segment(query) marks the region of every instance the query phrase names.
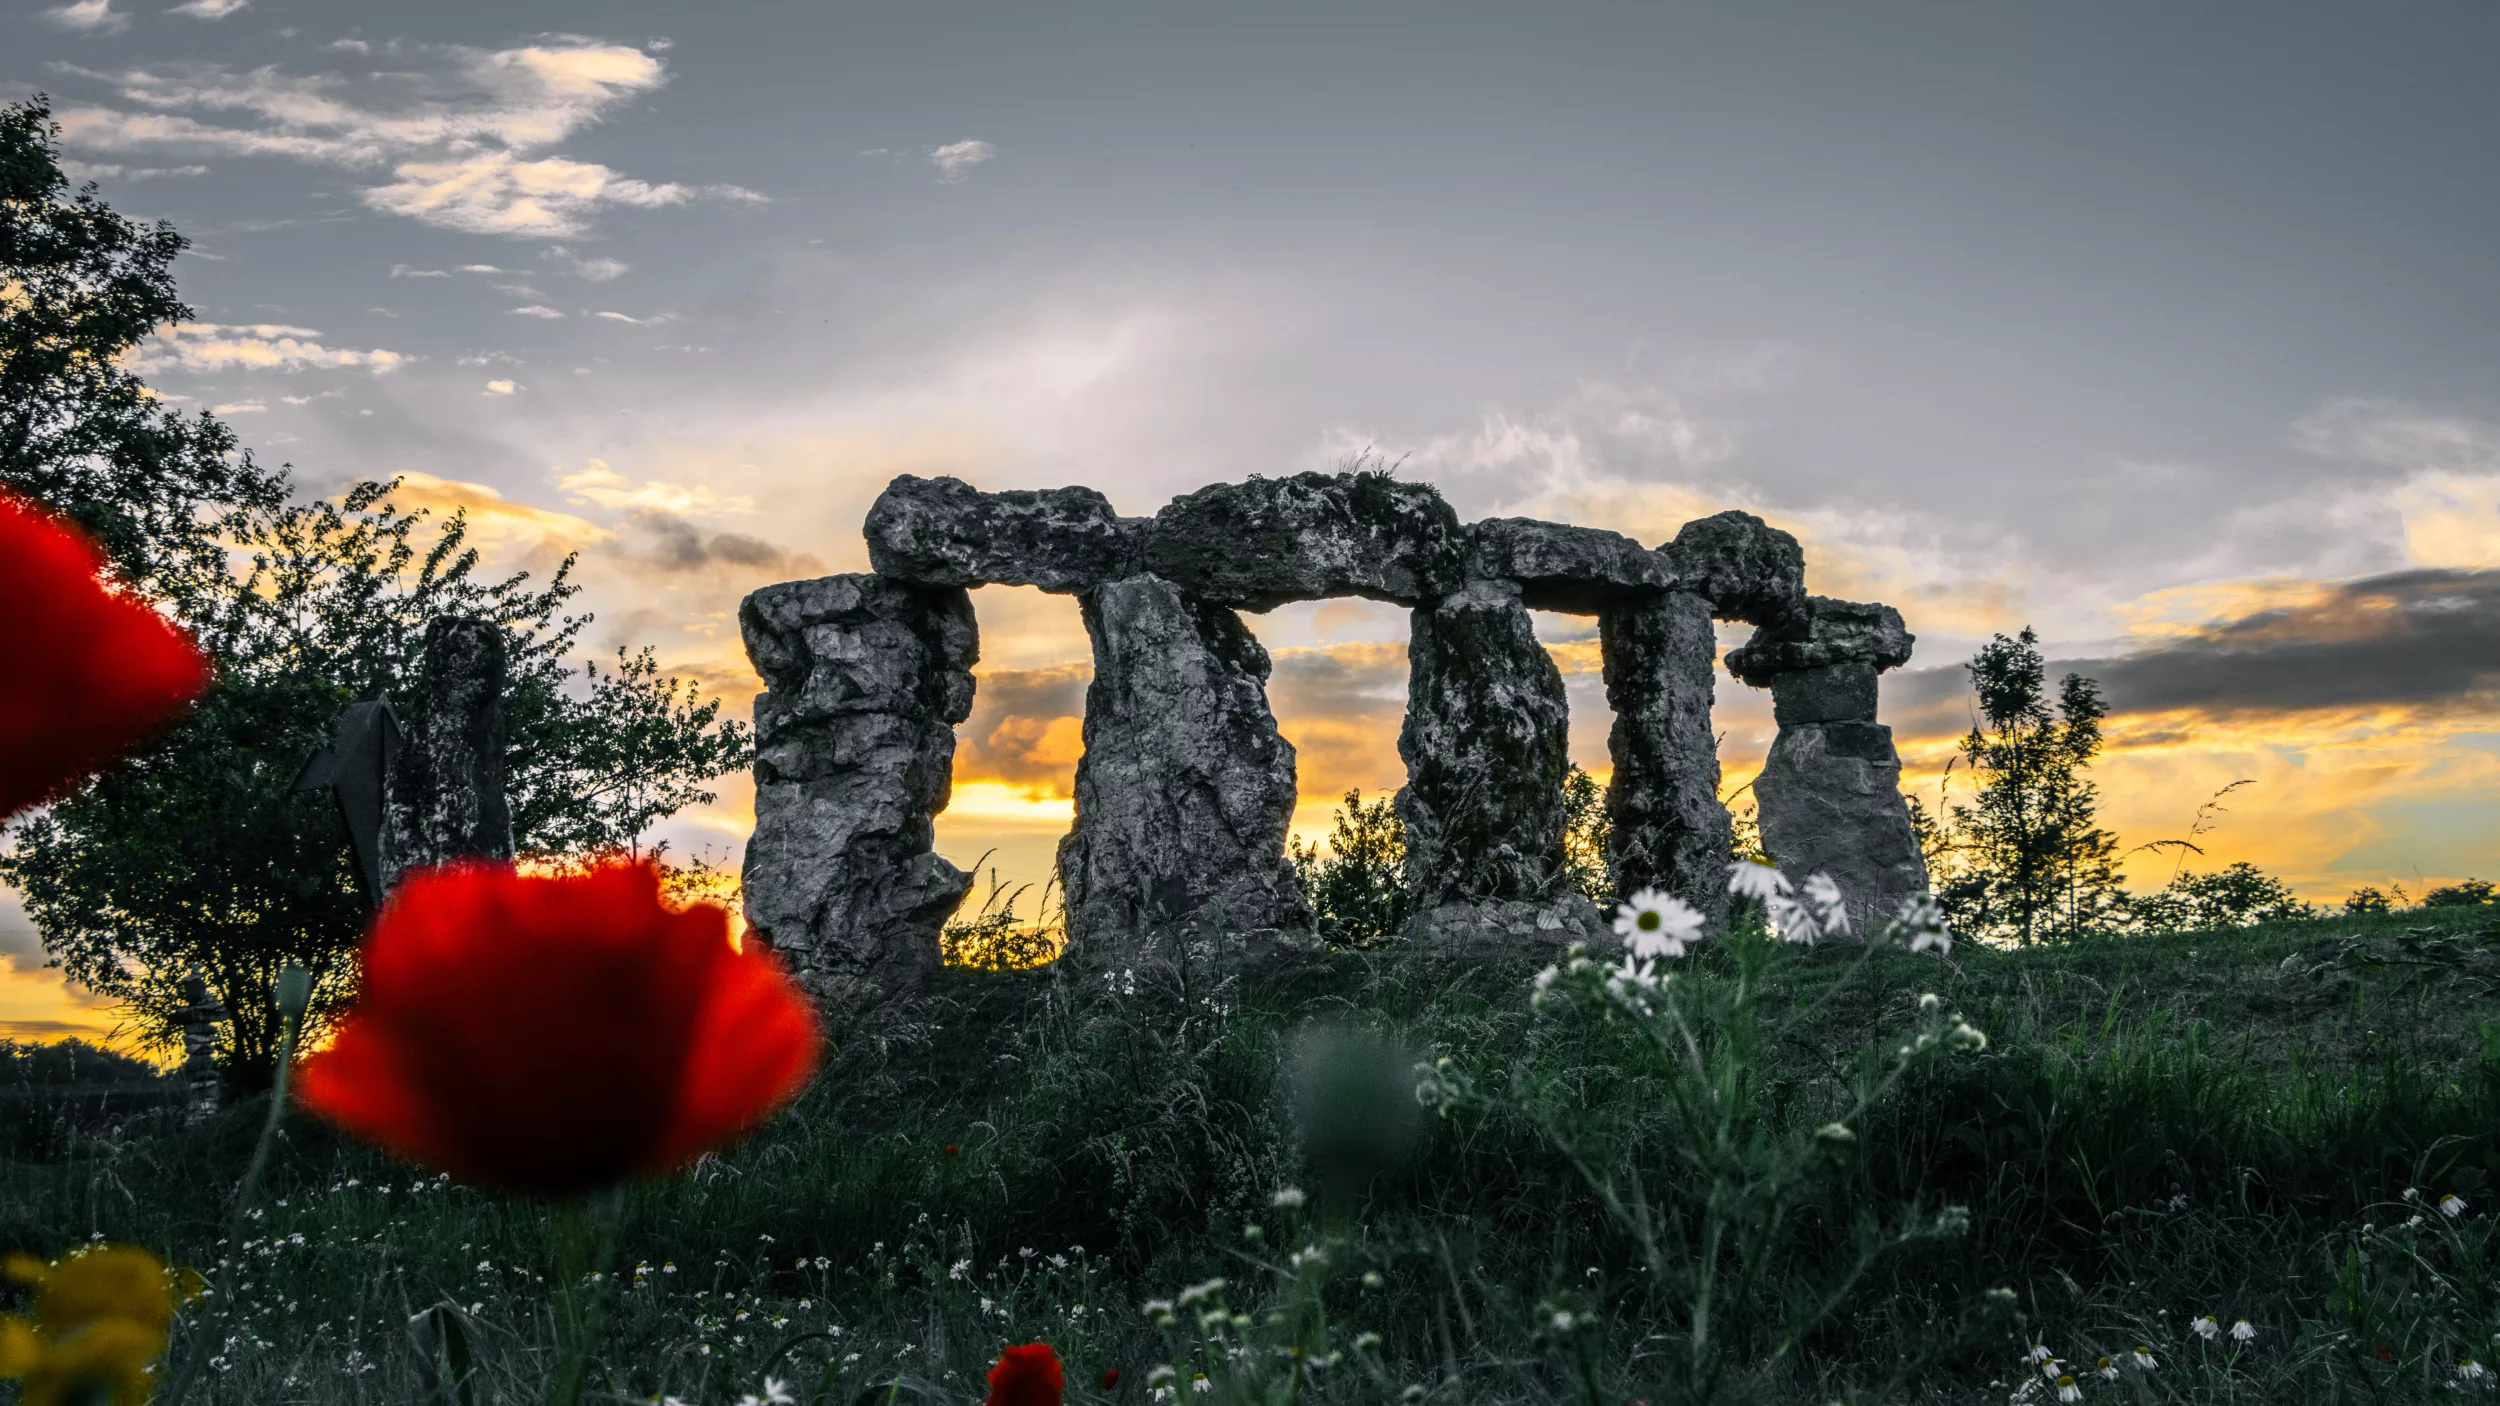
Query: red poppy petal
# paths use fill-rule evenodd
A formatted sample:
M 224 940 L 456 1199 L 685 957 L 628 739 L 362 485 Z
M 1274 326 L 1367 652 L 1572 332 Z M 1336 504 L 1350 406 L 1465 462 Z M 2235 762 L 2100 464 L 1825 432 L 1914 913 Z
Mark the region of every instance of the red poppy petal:
M 661 1170 L 690 1160 L 750 1129 L 805 1086 L 819 1052 L 820 1033 L 814 1009 L 791 981 L 777 954 L 758 945 L 732 955 L 715 979 L 688 1053 L 674 1127 L 657 1151 L 649 1170 Z M 706 925 L 717 923 L 718 941 L 727 949 L 726 912 L 705 904 Z
M 55 797 L 138 742 L 207 686 L 207 665 L 189 639 L 142 601 L 108 590 L 99 578 L 103 557 L 83 536 L 26 500 L 0 489 L 0 661 L 0 818 Z
M 988 1374 L 989 1391 L 985 1406 L 1061 1406 L 1064 1390 L 1064 1371 L 1055 1350 L 1046 1342 L 1007 1347 Z
M 568 876 L 522 876 L 507 865 L 462 864 L 411 875 L 379 916 L 366 948 L 363 992 L 339 1040 L 352 1055 L 308 1084 L 307 1103 L 377 1141 L 478 1184 L 550 1195 L 571 1194 L 677 1164 L 745 1129 L 803 1082 L 815 1049 L 813 1014 L 765 953 L 742 959 L 728 944 L 726 913 L 709 905 L 678 912 L 664 906 L 654 865 L 616 862 Z

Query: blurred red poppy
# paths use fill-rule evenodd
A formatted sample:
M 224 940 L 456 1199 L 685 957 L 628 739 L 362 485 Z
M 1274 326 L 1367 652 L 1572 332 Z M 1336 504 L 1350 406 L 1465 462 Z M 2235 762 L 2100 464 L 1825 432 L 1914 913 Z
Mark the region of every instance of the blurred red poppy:
M 663 903 L 655 865 L 617 860 L 575 876 L 526 876 L 503 864 L 457 864 L 412 875 L 395 890 L 364 946 L 361 996 L 330 1047 L 305 1062 L 298 1086 L 305 1104 L 342 1127 L 474 1185 L 557 1197 L 679 1167 L 752 1126 L 803 1088 L 818 1053 L 816 1014 L 767 947 L 732 948 L 726 911 L 708 903 L 674 910 Z
M 141 600 L 114 592 L 101 582 L 102 555 L 81 533 L 21 497 L 0 489 L 0 818 L 56 797 L 150 733 L 208 685 L 208 666 L 189 639 Z
M 1054 1349 L 1047 1343 L 1007 1347 L 988 1374 L 989 1392 L 984 1406 L 1062 1406 L 1064 1387 L 1063 1367 Z
M 1110 1391 L 1116 1388 L 1122 1375 L 1118 1368 L 1106 1368 L 1099 1373 L 1097 1379 L 1099 1387 L 1105 1391 Z

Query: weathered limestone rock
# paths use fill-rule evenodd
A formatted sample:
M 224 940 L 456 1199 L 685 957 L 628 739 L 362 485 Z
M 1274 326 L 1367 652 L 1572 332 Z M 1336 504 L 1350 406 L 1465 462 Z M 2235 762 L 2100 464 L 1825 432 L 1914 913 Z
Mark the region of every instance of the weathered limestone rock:
M 1413 615 L 1407 712 L 1398 745 L 1409 776 L 1395 803 L 1405 827 L 1408 888 L 1419 911 L 1447 903 L 1550 899 L 1563 891 L 1564 871 L 1562 787 L 1568 768 L 1568 706 L 1560 672 L 1533 632 L 1516 583 L 1481 579 Z
M 390 761 L 377 851 L 382 891 L 389 892 L 408 871 L 463 857 L 509 860 L 515 848 L 506 790 L 504 697 L 508 686 L 508 653 L 502 629 L 490 620 L 442 616 L 429 623 L 407 732 Z
M 1257 962 L 1318 947 L 1311 910 L 1285 855 L 1284 842 L 1296 797 L 1294 748 L 1279 735 L 1265 694 L 1270 658 L 1232 610 L 1196 599 L 1160 576 L 1144 574 L 1101 586 L 1080 597 L 1096 670 L 1088 691 L 1073 829 L 1059 847 L 1059 864 L 1072 956 L 1106 962 L 1141 952 L 1160 938 L 1213 943 L 1224 958 Z
M 1594 904 L 1578 893 L 1564 892 L 1540 902 L 1518 900 L 1445 903 L 1423 910 L 1408 920 L 1403 929 L 1405 938 L 1440 959 L 1478 963 L 1514 959 L 1544 960 L 1559 956 L 1575 942 L 1598 952 L 1616 944 L 1609 920 Z
M 803 982 L 822 997 L 850 1002 L 907 987 L 938 967 L 937 936 L 973 880 L 933 851 L 933 818 L 950 800 L 955 725 L 971 712 L 978 641 L 969 600 L 960 588 L 924 589 L 866 573 L 771 585 L 748 596 L 739 609 L 746 649 L 768 688 L 756 701 L 756 826 L 746 852 L 743 879 L 746 914 L 755 931 L 788 957 Z
M 1518 518 L 1480 520 L 1467 528 L 1470 576 L 1507 579 L 1519 584 L 1527 608 L 1579 614 L 1597 614 L 1609 607 L 1655 596 L 1678 583 L 1673 567 L 1664 556 L 1617 532 Z
M 930 587 L 966 587 L 987 584 L 1033 585 L 1054 592 L 1078 592 L 1134 573 L 1144 521 L 1120 519 L 1104 495 L 1084 487 L 986 493 L 952 477 L 897 476 L 874 502 L 864 525 L 872 563 L 878 575 Z
M 1792 877 L 1825 872 L 1840 886 L 1860 936 L 1882 925 L 1910 894 L 1928 891 L 1928 875 L 1898 782 L 1900 763 L 1888 728 L 1876 722 L 1878 672 L 1908 662 L 1914 640 L 1892 607 L 1815 597 L 1810 600 L 1811 632 L 1805 640 L 1776 640 L 1763 632 L 1727 656 L 1729 670 L 1749 685 L 1771 687 L 1780 732 L 1754 788 L 1765 849 Z
M 1685 524 L 1673 541 L 1660 549 L 1675 570 L 1681 587 L 1708 600 L 1715 616 L 1754 624 L 1781 638 L 1802 638 L 1808 626 L 1802 548 L 1795 537 L 1748 513 L 1731 510 Z
M 1608 742 L 1614 770 L 1607 794 L 1610 866 L 1619 894 L 1654 888 L 1679 896 L 1715 921 L 1727 913 L 1726 881 L 1734 840 L 1729 812 L 1718 796 L 1720 773 L 1711 721 L 1715 645 L 1710 598 L 1677 589 L 1650 600 L 1612 608 L 1599 617 L 1603 678 L 1615 718 Z
M 1144 569 L 1211 603 L 1261 612 L 1287 602 L 1351 595 L 1412 606 L 1457 590 L 1463 578 L 1464 536 L 1453 511 L 1434 489 L 1371 472 L 1331 474 L 1314 473 L 1211 486 L 1173 500 L 1153 520 L 1143 554 Z

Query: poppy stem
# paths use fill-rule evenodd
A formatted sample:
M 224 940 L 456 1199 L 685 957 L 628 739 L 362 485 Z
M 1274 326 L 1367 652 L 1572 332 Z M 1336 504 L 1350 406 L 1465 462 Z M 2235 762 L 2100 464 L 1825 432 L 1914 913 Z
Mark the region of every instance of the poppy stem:
M 557 1366 L 549 1381 L 548 1406 L 580 1406 L 600 1336 L 613 1281 L 612 1268 L 623 1199 L 622 1188 L 610 1188 L 583 1200 L 565 1200 L 550 1207 L 549 1228 L 557 1273 L 553 1310 L 560 1351 Z

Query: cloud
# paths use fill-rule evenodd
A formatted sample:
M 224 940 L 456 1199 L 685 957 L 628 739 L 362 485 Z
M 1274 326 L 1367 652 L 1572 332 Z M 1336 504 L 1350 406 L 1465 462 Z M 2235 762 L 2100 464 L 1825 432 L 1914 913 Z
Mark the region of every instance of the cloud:
M 365 368 L 376 374 L 389 373 L 411 358 L 382 348 L 366 351 L 327 347 L 312 339 L 322 335 L 315 330 L 276 324 L 175 323 L 149 338 L 133 356 L 137 367 L 144 371 L 173 370 L 209 372 L 231 369 L 296 371 L 308 368 Z
M 654 508 L 637 513 L 627 526 L 631 541 L 627 550 L 639 559 L 666 571 L 686 572 L 718 568 L 738 568 L 750 573 L 770 573 L 765 579 L 786 579 L 823 574 L 824 564 L 810 554 L 791 552 L 761 538 L 739 533 L 707 533 L 680 515 Z
M 490 487 L 410 471 L 398 475 L 401 481 L 390 497 L 402 510 L 427 509 L 446 516 L 455 511 L 465 513 L 470 526 L 470 543 L 496 560 L 498 567 L 515 566 L 541 571 L 565 555 L 609 541 L 612 533 L 576 516 L 507 499 Z
M 509 315 L 518 315 L 541 319 L 560 319 L 566 316 L 563 312 L 547 306 L 532 304 L 506 310 Z
M 76 0 L 72 3 L 44 11 L 45 17 L 62 28 L 93 33 L 116 33 L 126 28 L 130 22 L 128 16 L 113 13 L 110 0 Z
M 514 381 L 506 379 L 496 379 L 486 383 L 484 394 L 491 396 L 512 396 L 518 388 Z
M 453 276 L 452 271 L 419 269 L 405 264 L 393 264 L 390 273 L 390 278 L 449 278 Z
M 968 179 L 974 168 L 995 159 L 998 150 L 990 143 L 982 140 L 965 140 L 934 147 L 928 154 L 928 161 L 938 170 L 940 182 L 959 183 Z
M 592 282 L 608 282 L 620 277 L 630 270 L 630 266 L 621 260 L 606 256 L 583 258 L 564 246 L 555 246 L 543 252 L 542 257 L 562 266 L 579 277 Z
M 506 151 L 448 161 L 403 163 L 394 170 L 398 181 L 362 192 L 370 206 L 443 227 L 475 233 L 562 238 L 584 232 L 596 207 L 607 203 L 646 207 L 681 204 L 697 196 L 695 188 L 672 184 L 655 185 L 621 176 L 606 166 L 553 157 L 526 161 Z
M 997 782 L 1013 788 L 1029 799 L 1072 797 L 1074 769 L 1082 752 L 1082 715 L 1092 672 L 1090 661 L 1028 669 L 994 669 L 978 671 L 973 714 L 959 727 L 955 771 L 958 783 Z
M 217 404 L 211 407 L 212 413 L 223 416 L 263 413 L 267 410 L 266 404 L 258 399 Z
M 672 206 L 700 198 L 754 203 L 765 197 L 733 185 L 694 186 L 637 180 L 594 163 L 531 155 L 596 123 L 617 106 L 666 82 L 661 61 L 634 46 L 571 38 L 503 50 L 417 45 L 415 65 L 367 73 L 289 74 L 272 65 L 241 71 L 205 62 L 76 74 L 110 85 L 120 106 L 79 106 L 60 116 L 69 142 L 104 151 L 171 145 L 241 155 L 272 155 L 350 168 L 390 165 L 394 180 L 361 192 L 369 207 L 468 232 L 548 238 L 578 235 L 601 206 Z M 582 261 L 601 270 L 616 261 Z
M 2404 475 L 2392 488 L 2376 482 L 2348 490 L 2352 516 L 2393 521 L 2407 560 L 2417 566 L 2475 569 L 2500 568 L 2500 424 L 2383 398 L 2342 398 L 2326 402 L 2293 423 L 2292 445 L 2313 455 L 2359 462 Z
M 186 2 L 172 7 L 166 13 L 177 14 L 205 21 L 222 19 L 249 7 L 250 0 L 186 0 Z
M 752 514 L 755 510 L 753 498 L 741 495 L 723 497 L 707 486 L 687 486 L 650 479 L 634 488 L 624 476 L 613 471 L 605 461 L 593 458 L 579 472 L 558 475 L 558 486 L 572 496 L 572 502 L 620 510 L 652 511 L 709 516 Z
M 113 163 L 90 163 L 74 160 L 64 160 L 61 164 L 64 175 L 74 183 L 109 180 L 140 181 L 169 178 L 185 178 L 207 174 L 210 168 L 202 163 L 171 167 L 136 167 Z
M 639 326 L 652 326 L 661 325 L 678 320 L 673 314 L 662 313 L 643 318 L 638 318 L 621 312 L 611 311 L 599 311 L 593 315 L 599 318 Z

